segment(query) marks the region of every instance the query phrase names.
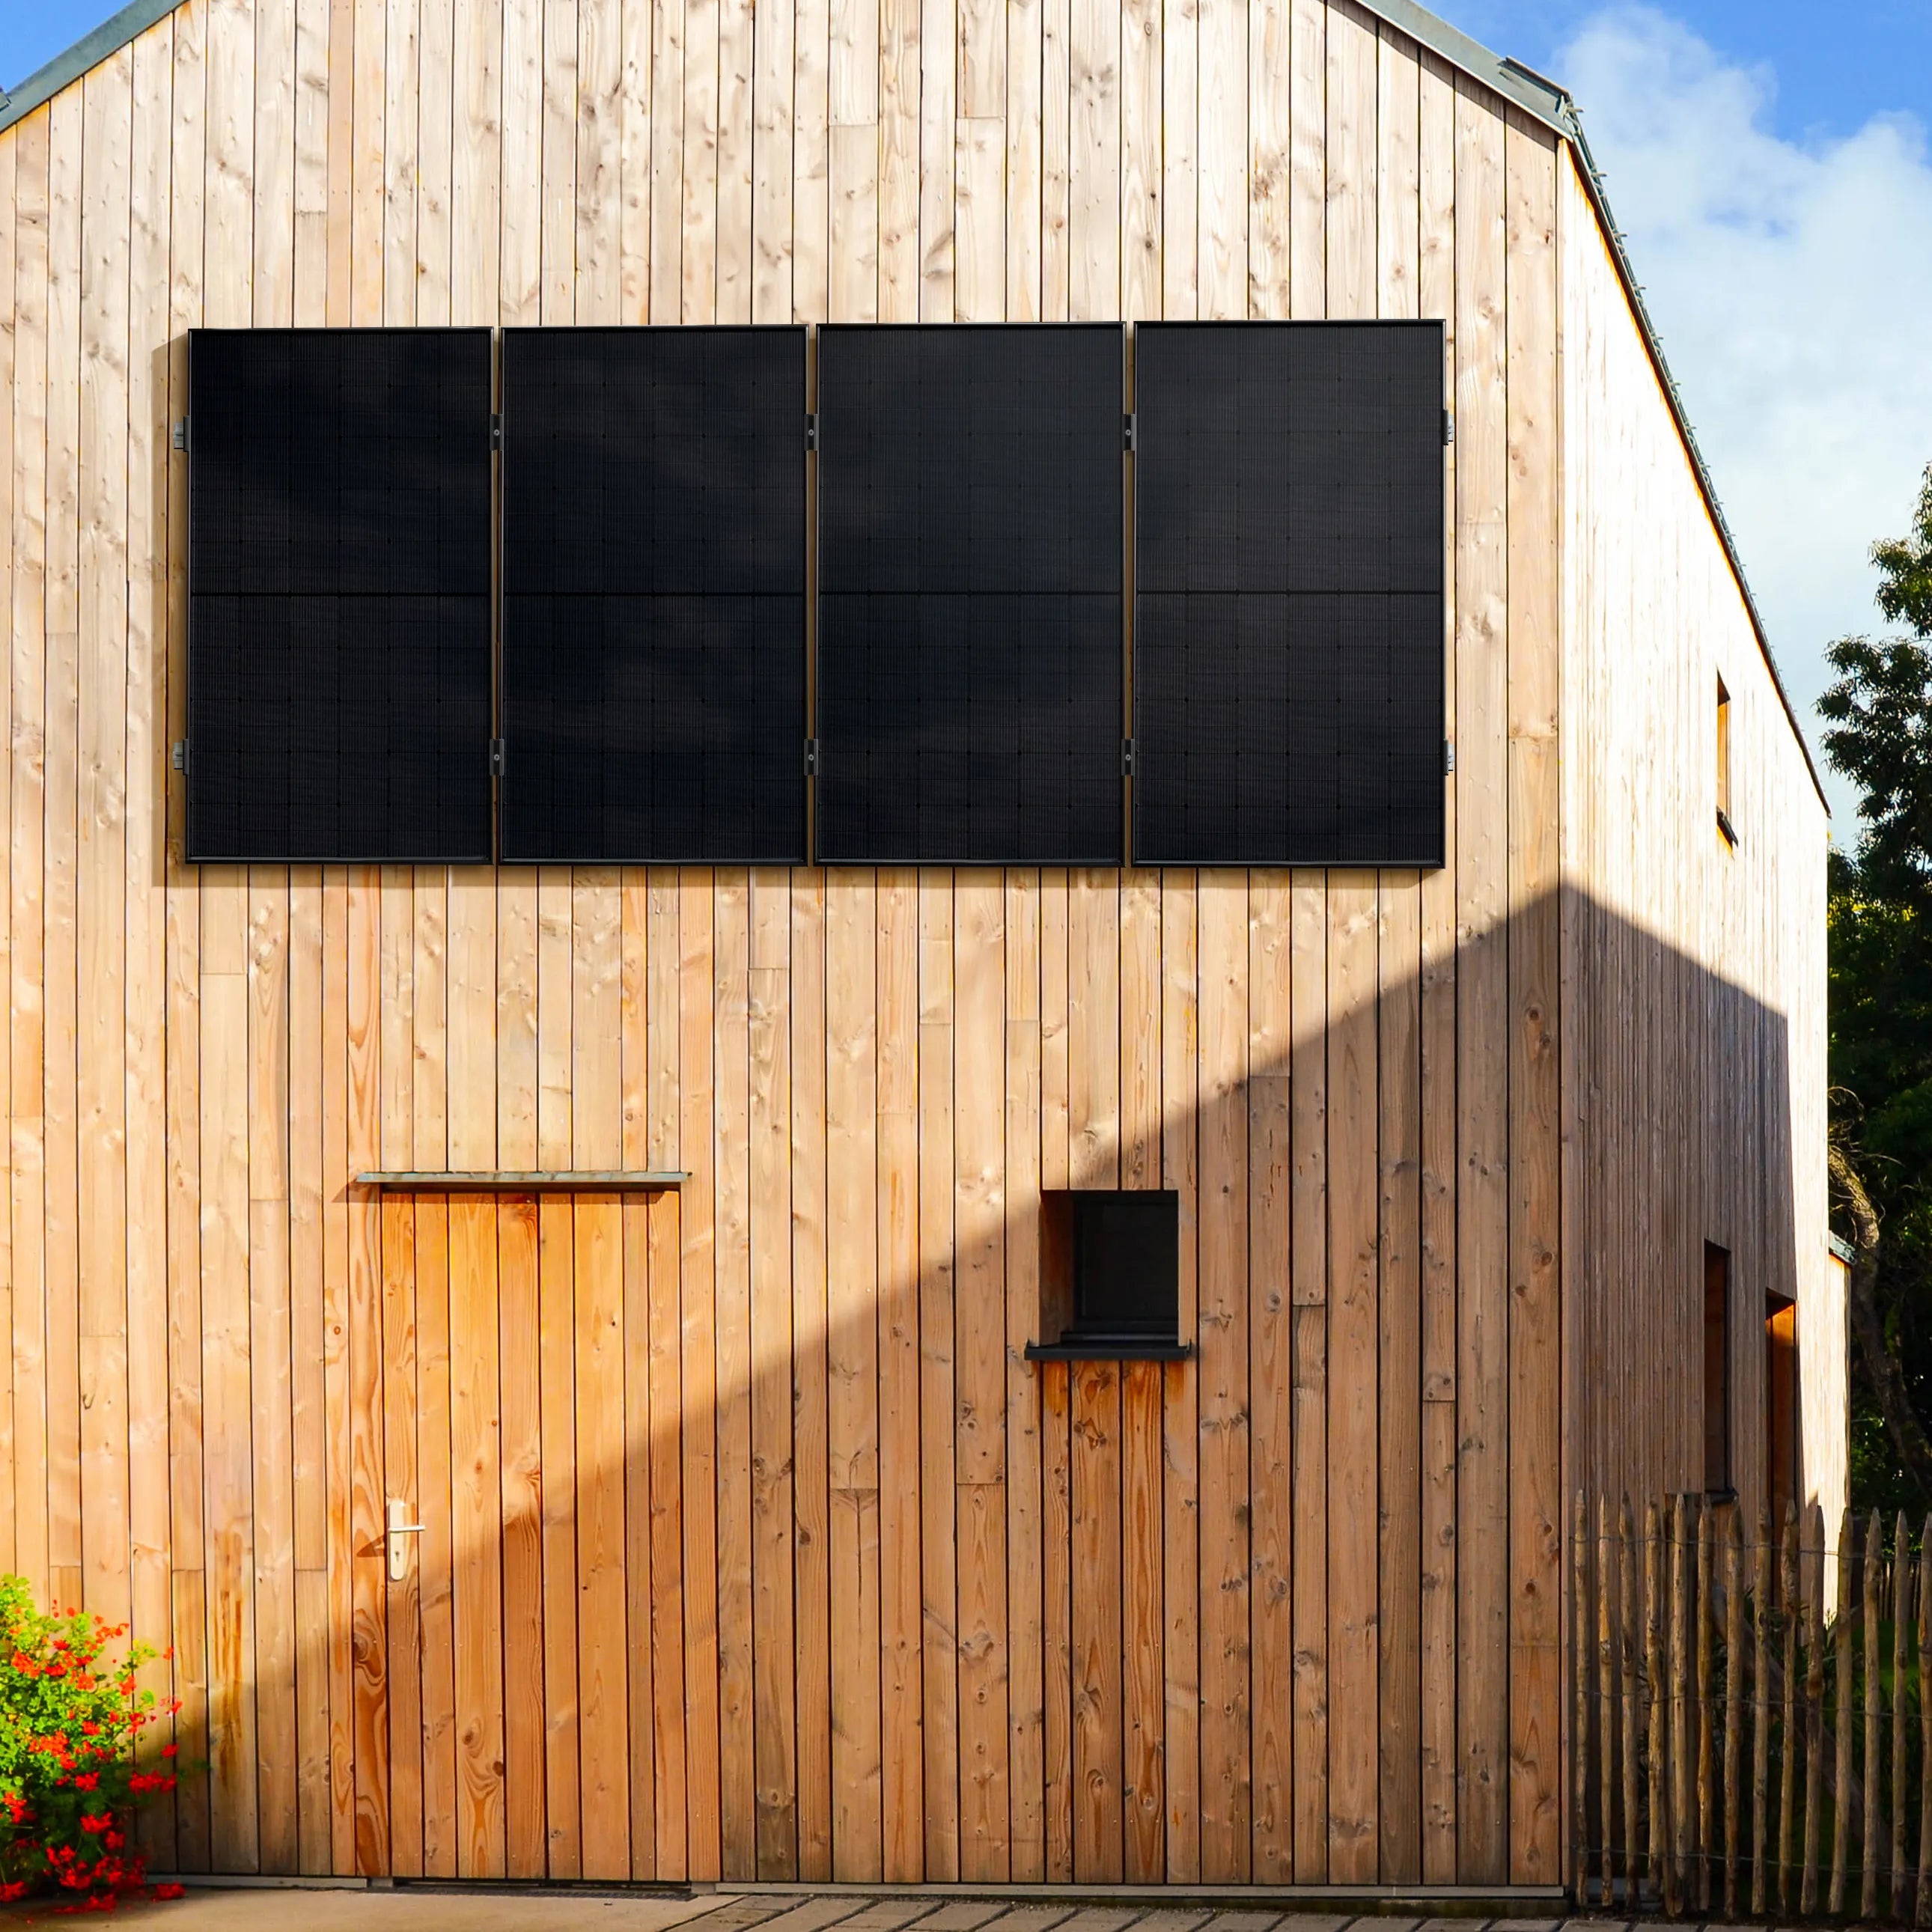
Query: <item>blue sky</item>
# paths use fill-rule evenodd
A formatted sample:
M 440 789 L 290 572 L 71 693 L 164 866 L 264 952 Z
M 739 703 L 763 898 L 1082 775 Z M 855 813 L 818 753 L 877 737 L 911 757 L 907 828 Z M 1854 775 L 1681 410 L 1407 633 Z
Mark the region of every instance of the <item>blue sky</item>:
M 1932 0 L 1436 0 L 1436 8 L 1468 34 L 1570 86 L 1580 103 L 1618 221 L 1709 464 L 1784 678 L 1816 748 L 1820 732 L 1810 706 L 1831 676 L 1823 650 L 1834 638 L 1880 628 L 1868 552 L 1875 538 L 1903 533 L 1932 452 L 1932 382 L 1925 379 L 1927 319 L 1932 310 Z M 0 0 L 0 80 L 14 83 L 106 16 L 114 0 Z M 1857 836 L 1849 789 L 1826 772 L 1840 842 Z

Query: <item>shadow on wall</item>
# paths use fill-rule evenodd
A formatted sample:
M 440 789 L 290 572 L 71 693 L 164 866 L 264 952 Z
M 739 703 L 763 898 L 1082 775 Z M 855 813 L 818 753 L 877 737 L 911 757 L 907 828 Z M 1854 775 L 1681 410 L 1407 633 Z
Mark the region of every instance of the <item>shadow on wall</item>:
M 1448 874 L 965 872 L 219 872 L 172 878 L 209 921 L 250 907 L 247 987 L 297 1112 L 311 1046 L 320 1077 L 322 1179 L 390 1160 L 392 1123 L 440 1121 L 457 1159 L 464 1082 L 480 1066 L 489 1142 L 505 1158 L 512 1116 L 580 1156 L 606 1126 L 637 1165 L 689 1168 L 682 1192 L 641 1197 L 386 1196 L 325 1185 L 318 1223 L 254 1202 L 241 1254 L 221 1246 L 220 1058 L 202 1009 L 201 1295 L 199 1364 L 207 1469 L 195 1495 L 206 1542 L 173 1573 L 184 1753 L 210 1763 L 182 1792 L 172 1850 L 183 1866 L 575 1878 L 1556 1882 L 1562 1878 L 1561 1524 L 1576 1487 L 1646 1494 L 1702 1482 L 1702 1244 L 1730 1246 L 1732 1451 L 1748 1509 L 1763 1480 L 1763 1296 L 1797 1292 L 1786 1022 L 1747 993 L 1586 900 L 1544 898 L 1453 951 L 1424 949 Z M 1041 1187 L 1173 1187 L 1181 1206 L 1183 1364 L 1027 1364 L 1038 1328 Z M 386 1507 L 412 1523 L 400 1580 L 385 1564 Z M 304 1351 L 320 1346 L 322 1411 L 303 1406 Z

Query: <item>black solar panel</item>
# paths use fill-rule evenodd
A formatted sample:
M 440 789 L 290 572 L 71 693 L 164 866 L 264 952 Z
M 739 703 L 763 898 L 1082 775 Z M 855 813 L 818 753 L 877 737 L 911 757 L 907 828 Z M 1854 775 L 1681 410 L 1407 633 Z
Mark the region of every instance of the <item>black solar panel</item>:
M 188 857 L 194 860 L 488 862 L 490 856 L 490 335 L 487 329 L 194 331 L 190 336 Z
M 1117 864 L 1121 857 L 1122 330 L 1108 325 L 824 327 L 820 338 L 818 856 L 826 862 Z
M 1142 863 L 1435 865 L 1442 861 L 1443 333 L 1438 322 L 1145 324 L 1136 331 L 1135 856 Z
M 502 349 L 505 495 L 502 848 L 505 861 L 598 863 L 791 862 L 805 856 L 805 332 L 792 327 L 506 330 Z

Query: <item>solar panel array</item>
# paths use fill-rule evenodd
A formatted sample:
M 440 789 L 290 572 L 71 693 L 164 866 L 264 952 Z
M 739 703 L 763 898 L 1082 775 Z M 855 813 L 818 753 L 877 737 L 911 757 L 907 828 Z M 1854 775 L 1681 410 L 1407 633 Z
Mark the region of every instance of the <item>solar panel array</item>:
M 820 334 L 818 855 L 822 861 L 1049 864 L 1119 862 L 1121 832 L 1122 330 L 1112 325 L 824 327 Z
M 188 856 L 194 860 L 488 861 L 491 854 L 490 333 L 483 329 L 194 331 L 189 344 L 191 422 Z
M 195 860 L 481 862 L 796 862 L 806 856 L 806 335 L 801 328 L 506 331 L 500 825 L 492 827 L 491 338 L 488 330 L 196 331 L 192 336 L 188 854 Z M 1443 472 L 1440 323 L 1142 324 L 1137 331 L 1133 857 L 1144 863 L 1434 865 L 1442 858 Z M 824 862 L 1110 865 L 1122 860 L 1123 328 L 1082 326 L 825 326 L 819 340 L 817 857 Z
M 783 862 L 804 858 L 806 342 L 802 328 L 726 327 L 506 331 L 502 354 L 505 475 L 502 848 L 506 861 Z
M 1135 855 L 1140 862 L 1436 864 L 1442 858 L 1443 332 L 1436 322 L 1141 324 L 1136 338 Z

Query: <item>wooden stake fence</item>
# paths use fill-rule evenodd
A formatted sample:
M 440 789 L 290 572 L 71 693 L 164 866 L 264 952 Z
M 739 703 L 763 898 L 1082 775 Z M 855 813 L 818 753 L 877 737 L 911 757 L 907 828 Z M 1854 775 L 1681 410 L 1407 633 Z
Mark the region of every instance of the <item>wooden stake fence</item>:
M 1845 1517 L 1832 1538 L 1817 1510 L 1746 1524 L 1736 1507 L 1687 1495 L 1646 1503 L 1640 1528 L 1629 1500 L 1600 1499 L 1593 1513 L 1580 1492 L 1573 1516 L 1571 1885 L 1580 1904 L 1688 1916 L 1858 1915 L 1932 1928 L 1932 1516 L 1916 1540 L 1906 1521 Z

